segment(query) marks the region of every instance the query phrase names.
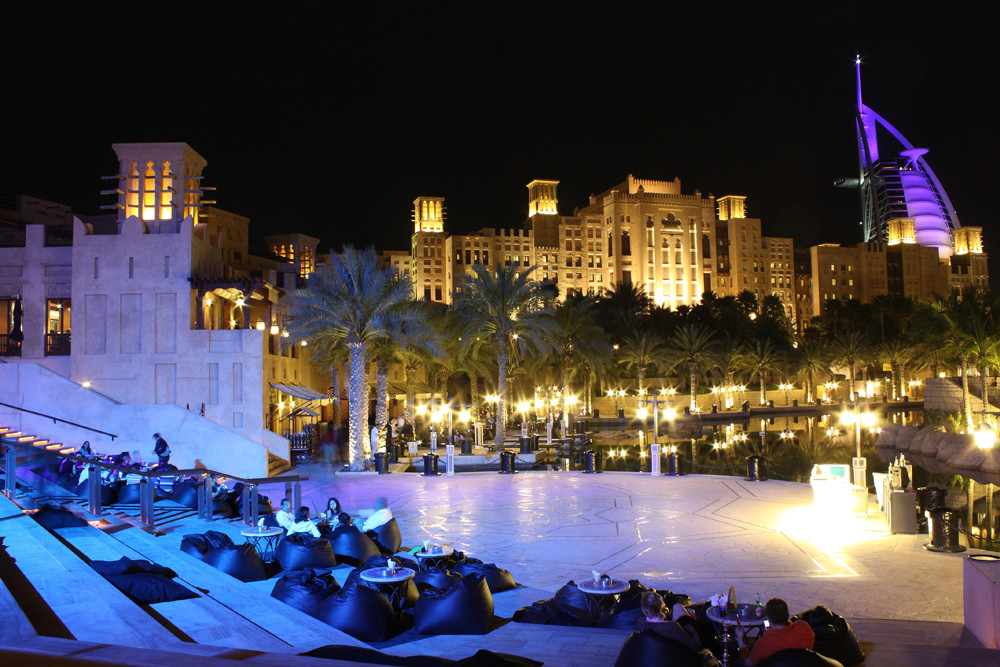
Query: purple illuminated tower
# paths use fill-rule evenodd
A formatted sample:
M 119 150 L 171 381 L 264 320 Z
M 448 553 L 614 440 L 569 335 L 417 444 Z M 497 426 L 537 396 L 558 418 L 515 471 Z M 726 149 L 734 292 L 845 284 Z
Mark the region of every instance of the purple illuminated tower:
M 860 187 L 864 236 L 865 241 L 885 241 L 888 220 L 898 218 L 913 218 L 916 243 L 926 246 L 936 247 L 942 259 L 953 255 L 952 230 L 961 227 L 957 214 L 941 184 L 924 157 L 928 149 L 914 147 L 896 128 L 862 102 L 860 59 L 859 55 L 856 59 L 857 91 L 857 129 L 860 175 Z M 902 147 L 897 153 L 880 157 L 877 136 L 877 125 L 889 132 Z

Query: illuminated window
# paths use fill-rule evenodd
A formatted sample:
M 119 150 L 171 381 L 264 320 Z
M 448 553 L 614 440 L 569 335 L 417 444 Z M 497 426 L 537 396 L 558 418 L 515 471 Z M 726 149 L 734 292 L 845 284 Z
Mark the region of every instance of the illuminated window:
M 139 175 L 136 163 L 132 162 L 129 169 L 126 180 L 126 217 L 139 216 Z
M 173 181 L 171 173 L 170 162 L 165 160 L 162 170 L 160 188 L 160 219 L 165 220 L 169 220 L 173 218 L 172 207 L 172 185 Z
M 147 169 L 144 174 L 143 183 L 143 195 L 142 220 L 156 220 L 156 198 L 157 193 L 156 180 L 156 173 L 153 167 L 153 161 L 147 162 Z

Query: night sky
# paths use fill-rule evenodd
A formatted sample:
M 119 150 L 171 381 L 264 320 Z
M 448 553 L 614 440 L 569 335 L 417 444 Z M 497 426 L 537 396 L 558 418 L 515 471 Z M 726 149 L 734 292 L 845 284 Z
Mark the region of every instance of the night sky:
M 750 215 L 762 218 L 765 235 L 794 236 L 798 245 L 860 241 L 858 191 L 831 188 L 834 178 L 857 176 L 853 55 L 862 54 L 865 100 L 918 146 L 930 148 L 928 158 L 966 225 L 982 225 L 989 252 L 1000 250 L 993 200 L 998 147 L 995 30 L 983 4 L 841 2 L 740 5 L 691 3 L 684 8 L 579 2 L 569 8 L 535 4 L 492 4 L 490 12 L 473 3 L 417 8 L 415 3 L 204 3 L 159 3 L 155 12 L 139 12 L 136 3 L 5 4 L 1 30 L 4 74 L 0 155 L 0 193 L 38 195 L 93 212 L 102 202 L 100 176 L 116 173 L 112 142 L 185 140 L 208 160 L 205 183 L 216 187 L 219 207 L 250 217 L 254 234 L 295 230 L 321 237 L 323 248 L 349 243 L 407 250 L 412 200 L 419 195 L 446 196 L 448 232 L 459 233 L 486 227 L 519 227 L 526 214 L 526 183 L 533 178 L 559 179 L 560 212 L 566 214 L 632 173 L 639 178 L 681 179 L 684 193 L 746 194 Z

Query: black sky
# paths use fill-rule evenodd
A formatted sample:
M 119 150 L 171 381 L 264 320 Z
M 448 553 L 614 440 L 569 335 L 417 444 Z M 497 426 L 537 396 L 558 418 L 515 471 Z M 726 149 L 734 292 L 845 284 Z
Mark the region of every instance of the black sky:
M 4 77 L 0 153 L 0 192 L 33 194 L 93 211 L 100 203 L 101 176 L 116 173 L 113 141 L 186 141 L 208 160 L 205 184 L 216 186 L 219 207 L 249 216 L 255 234 L 296 229 L 320 237 L 324 248 L 349 243 L 408 249 L 411 201 L 418 195 L 446 196 L 449 232 L 520 225 L 526 213 L 526 183 L 533 178 L 559 179 L 560 211 L 566 214 L 631 173 L 641 178 L 681 179 L 685 193 L 746 194 L 751 215 L 762 218 L 766 235 L 794 236 L 798 245 L 860 240 L 857 192 L 831 188 L 834 178 L 856 175 L 853 56 L 862 53 L 865 101 L 928 153 L 964 224 L 984 226 L 988 251 L 1000 249 L 993 211 L 998 101 L 997 64 L 988 5 L 941 3 L 692 3 L 678 6 L 580 2 L 571 5 L 501 4 L 276 3 L 157 4 L 153 10 L 107 3 L 5 5 L 0 30 Z

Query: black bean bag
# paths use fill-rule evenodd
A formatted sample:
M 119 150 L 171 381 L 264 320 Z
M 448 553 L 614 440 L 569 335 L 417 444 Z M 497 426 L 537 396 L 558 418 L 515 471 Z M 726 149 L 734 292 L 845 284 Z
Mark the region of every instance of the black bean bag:
M 696 651 L 677 641 L 663 636 L 652 630 L 634 631 L 625 641 L 614 663 L 614 667 L 651 667 L 665 665 L 672 667 L 720 667 L 718 662 L 708 650 Z
M 428 590 L 418 599 L 414 609 L 414 629 L 421 634 L 486 634 L 492 625 L 494 606 L 492 596 L 484 576 L 477 574 L 470 574 L 465 576 L 447 591 L 439 592 Z
M 430 589 L 434 589 L 440 591 L 444 591 L 448 589 L 460 580 L 463 576 L 442 568 L 433 568 L 426 571 L 417 573 L 412 581 L 420 592 Z
M 419 570 L 419 564 L 414 560 L 404 556 L 400 556 L 379 554 L 368 558 L 360 568 L 365 569 L 377 567 L 387 567 L 388 558 L 391 558 L 399 566 L 412 569 L 417 573 Z
M 136 573 L 134 574 L 106 575 L 105 578 L 134 601 L 140 604 L 150 604 L 195 598 L 197 594 L 184 586 L 161 574 L 147 573 Z
M 824 656 L 838 661 L 844 665 L 854 665 L 864 661 L 864 654 L 856 637 L 847 621 L 827 608 L 821 605 L 795 616 L 792 620 L 803 620 L 807 622 L 815 633 L 814 651 Z
M 313 615 L 321 602 L 331 595 L 335 594 L 340 590 L 340 586 L 330 572 L 319 569 L 308 568 L 286 573 L 277 581 L 271 592 L 271 596 L 309 615 Z
M 799 648 L 792 648 L 778 651 L 759 663 L 756 667 L 845 667 L 838 661 L 824 656 L 811 650 Z
M 140 501 L 140 484 L 126 484 L 118 487 L 118 494 L 117 503 L 122 504 L 131 503 L 138 504 Z
M 222 499 L 220 500 L 213 500 L 212 505 L 212 511 L 213 515 L 220 516 L 224 518 L 234 518 L 238 515 L 235 507 L 226 500 Z
M 355 579 L 349 579 L 338 593 L 326 597 L 318 606 L 315 613 L 317 619 L 364 642 L 373 642 L 384 641 L 392 635 L 395 624 L 395 612 L 385 596 L 380 592 L 362 585 Z
M 280 528 L 284 529 L 278 522 L 275 514 L 271 513 L 266 515 L 262 518 L 264 522 L 264 527 L 273 528 Z M 235 512 L 235 506 L 234 509 Z
M 292 571 L 307 568 L 334 568 L 337 564 L 337 560 L 329 541 L 322 538 L 315 538 L 310 535 L 298 533 L 287 536 L 281 540 L 275 551 L 275 556 L 284 571 Z
M 102 506 L 113 504 L 117 502 L 118 494 L 116 486 L 111 484 L 101 483 L 100 490 L 101 497 L 100 501 Z M 89 498 L 89 480 L 77 485 L 74 491 L 75 494 L 84 498 Z
M 676 594 L 669 590 L 657 590 L 646 587 L 637 580 L 629 580 L 630 588 L 620 596 L 617 602 L 603 612 L 596 625 L 601 628 L 633 630 L 638 619 L 642 617 L 641 598 L 646 592 L 657 592 L 664 601 L 666 609 L 671 609 L 676 602 L 685 605 L 691 604 L 690 596 L 682 594 Z
M 198 508 L 198 492 L 196 483 L 185 481 L 178 481 L 173 484 L 171 495 L 171 500 L 185 507 L 196 509 Z
M 274 511 L 270 500 L 267 496 L 263 495 L 258 492 L 258 515 L 270 514 Z M 240 487 L 240 491 L 235 490 L 229 495 L 238 513 L 242 512 L 243 503 L 242 488 L 241 484 L 236 484 L 233 488 Z
M 162 575 L 172 579 L 178 575 L 171 569 L 145 560 L 123 557 L 116 561 L 96 560 L 89 562 L 92 568 L 103 576 L 124 575 L 146 573 Z
M 466 576 L 472 574 L 480 574 L 485 578 L 492 594 L 516 588 L 517 584 L 509 571 L 492 564 L 484 563 L 476 559 L 466 559 L 458 562 L 452 569 L 453 572 Z
M 224 546 L 213 549 L 204 554 L 203 561 L 208 564 L 244 582 L 260 581 L 266 579 L 267 575 L 264 562 L 252 544 L 248 543 L 243 543 Z
M 585 627 L 594 627 L 605 610 L 611 606 L 612 602 L 580 592 L 575 583 L 571 580 L 557 591 L 553 598 L 536 602 L 515 612 L 512 619 L 516 622 Z
M 358 578 L 358 583 L 377 589 L 377 585 L 360 579 L 360 572 L 366 569 L 373 568 L 386 568 L 388 557 L 384 555 L 379 555 L 368 558 L 363 565 L 350 573 L 349 578 Z M 412 579 L 398 585 L 404 588 L 402 608 L 407 609 L 412 608 L 415 604 L 420 594 L 420 591 Z M 417 563 L 411 560 L 400 557 L 392 558 L 398 566 L 410 568 L 416 572 L 418 571 Z
M 375 540 L 381 552 L 391 555 L 399 551 L 402 541 L 401 533 L 395 518 L 373 529 L 376 536 Z
M 354 526 L 341 526 L 332 532 L 330 542 L 338 561 L 357 567 L 373 556 L 378 556 L 380 552 L 376 544 L 367 536 Z
M 431 656 L 399 656 L 382 653 L 374 649 L 351 646 L 335 645 L 326 645 L 298 655 L 339 660 L 349 663 L 383 665 L 397 667 L 540 667 L 544 663 L 519 656 L 502 653 L 497 653 L 483 649 L 464 659 L 456 660 Z
M 181 550 L 203 561 L 205 554 L 214 549 L 225 546 L 229 546 L 234 544 L 231 538 L 227 535 L 223 533 L 215 531 L 208 531 L 203 534 L 192 534 L 184 535 L 180 547 Z
M 45 507 L 36 512 L 31 515 L 34 520 L 42 526 L 49 530 L 63 528 L 88 526 L 87 522 L 73 513 L 67 510 L 57 508 Z

